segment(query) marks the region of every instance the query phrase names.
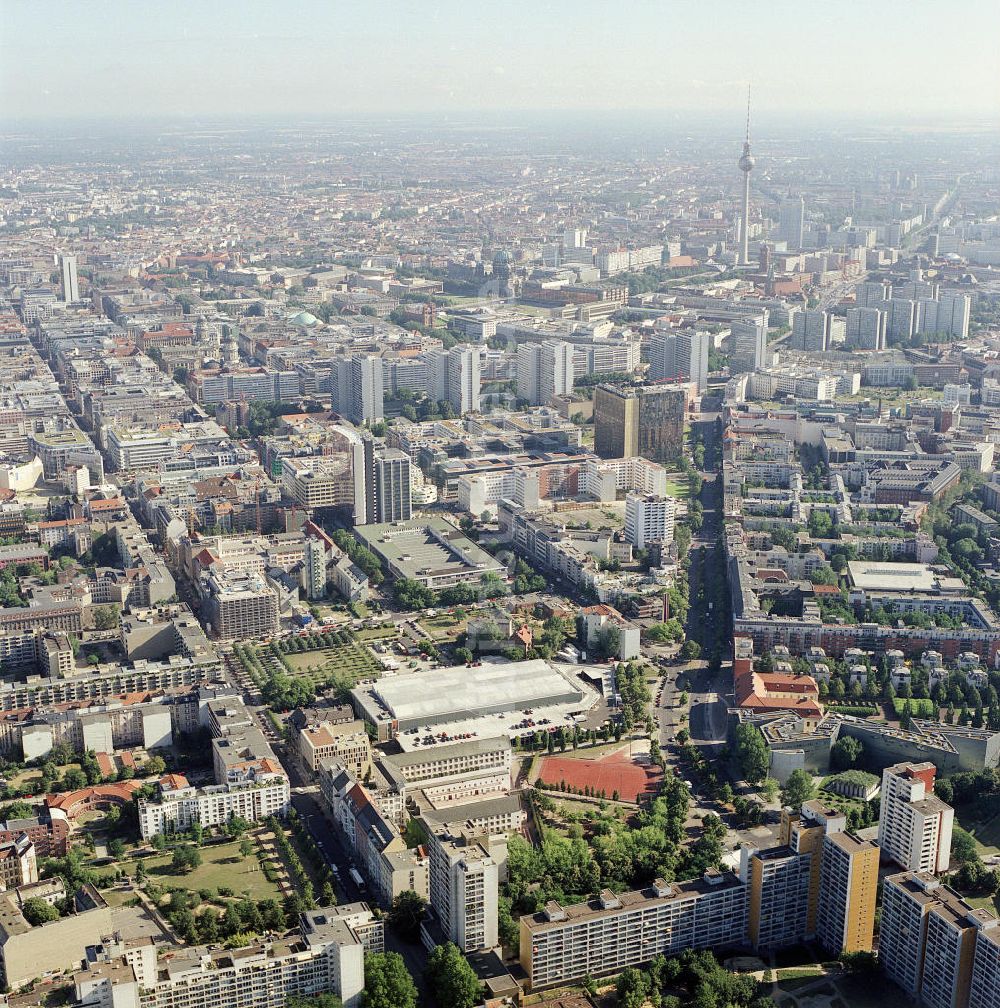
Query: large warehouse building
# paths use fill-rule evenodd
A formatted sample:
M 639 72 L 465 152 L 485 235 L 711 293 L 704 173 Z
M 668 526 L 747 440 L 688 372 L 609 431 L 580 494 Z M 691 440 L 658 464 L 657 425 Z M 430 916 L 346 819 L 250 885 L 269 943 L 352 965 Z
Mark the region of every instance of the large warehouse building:
M 380 739 L 387 739 L 415 727 L 440 725 L 499 713 L 571 704 L 583 704 L 588 694 L 583 685 L 570 675 L 564 674 L 543 659 L 517 662 L 488 662 L 472 667 L 461 666 L 385 677 L 372 684 L 352 690 L 352 699 L 357 713 L 377 728 Z

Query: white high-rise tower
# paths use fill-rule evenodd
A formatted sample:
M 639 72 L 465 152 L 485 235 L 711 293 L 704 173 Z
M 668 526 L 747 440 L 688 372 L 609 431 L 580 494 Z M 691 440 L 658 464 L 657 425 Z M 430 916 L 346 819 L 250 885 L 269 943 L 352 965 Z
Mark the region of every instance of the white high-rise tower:
M 77 260 L 75 255 L 64 254 L 59 257 L 61 286 L 64 301 L 68 305 L 80 300 L 77 267 Z
M 755 165 L 755 160 L 751 154 L 750 141 L 750 91 L 748 85 L 746 135 L 742 154 L 738 162 L 738 166 L 744 177 L 744 186 L 742 208 L 741 235 L 741 256 L 740 261 L 742 265 L 749 265 L 749 217 L 750 195 L 750 174 Z

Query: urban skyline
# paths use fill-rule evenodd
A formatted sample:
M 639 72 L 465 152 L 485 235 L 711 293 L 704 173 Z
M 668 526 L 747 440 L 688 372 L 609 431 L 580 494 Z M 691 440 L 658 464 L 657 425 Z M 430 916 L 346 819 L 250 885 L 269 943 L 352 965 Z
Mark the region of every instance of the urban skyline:
M 995 47 L 1000 11 L 987 3 L 705 4 L 325 4 L 34 4 L 0 0 L 0 602 L 0 1008 L 490 1008 L 552 998 L 607 1008 L 786 1008 L 795 1003 L 996 1008 L 1000 1002 L 1000 158 Z

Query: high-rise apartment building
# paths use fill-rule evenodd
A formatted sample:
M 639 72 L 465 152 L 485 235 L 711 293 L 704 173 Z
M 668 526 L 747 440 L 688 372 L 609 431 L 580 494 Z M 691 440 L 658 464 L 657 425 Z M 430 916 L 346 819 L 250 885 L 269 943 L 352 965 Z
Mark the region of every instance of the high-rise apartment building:
M 805 221 L 803 196 L 782 201 L 779 211 L 779 217 L 778 238 L 786 242 L 789 250 L 798 250 L 803 247 L 804 229 Z
M 914 301 L 900 298 L 893 298 L 888 301 L 883 306 L 888 313 L 887 322 L 887 336 L 890 341 L 898 342 L 909 339 L 916 330 L 916 305 Z
M 319 538 L 310 536 L 306 541 L 304 548 L 303 574 L 304 588 L 307 596 L 310 600 L 322 598 L 327 594 L 327 567 L 325 546 Z
M 676 501 L 672 498 L 629 493 L 626 497 L 626 507 L 624 537 L 630 543 L 637 549 L 647 549 L 651 543 L 669 544 L 673 542 L 676 513 Z
M 481 378 L 481 354 L 479 348 L 459 346 L 448 351 L 448 400 L 460 415 L 470 412 L 478 412 L 480 408 Z
M 889 300 L 891 295 L 891 286 L 884 282 L 861 282 L 855 286 L 855 301 L 856 307 L 875 308 L 881 307 L 883 302 Z
M 859 349 L 868 350 L 881 350 L 886 347 L 887 315 L 883 310 L 875 307 L 861 307 L 847 310 L 845 337 L 848 343 Z
M 454 837 L 446 832 L 431 832 L 428 838 L 430 905 L 447 939 L 453 942 L 465 953 L 496 947 L 498 943 L 498 899 L 499 867 L 488 848 L 491 838 L 483 838 L 482 842 L 463 836 Z
M 331 389 L 334 408 L 348 419 L 357 424 L 372 423 L 380 420 L 384 417 L 383 400 L 383 359 L 377 355 L 359 355 L 345 358 L 337 361 L 335 372 L 331 377 Z
M 595 977 L 647 962 L 657 955 L 672 955 L 686 948 L 723 948 L 748 944 L 768 950 L 795 945 L 819 935 L 834 956 L 844 951 L 870 951 L 872 946 L 878 865 L 878 847 L 843 831 L 847 817 L 818 801 L 805 802 L 800 813 L 783 815 L 780 845 L 766 850 L 749 845 L 743 848 L 739 873 L 708 872 L 698 880 L 669 883 L 659 879 L 644 890 L 617 894 L 606 891 L 583 904 L 567 907 L 551 902 L 539 914 L 521 916 L 520 955 L 532 989 L 576 981 L 587 975 Z
M 925 299 L 917 301 L 916 332 L 949 336 L 961 339 L 967 338 L 971 308 L 971 297 L 966 293 L 942 292 L 937 299 Z
M 575 377 L 574 358 L 574 348 L 572 344 L 558 340 L 546 340 L 540 343 L 524 343 L 518 346 L 516 367 L 517 383 L 517 396 L 534 405 L 545 404 L 554 396 L 567 394 L 572 391 Z
M 763 850 L 745 844 L 741 849 L 740 877 L 748 889 L 748 935 L 751 946 L 759 950 L 773 950 L 801 943 L 807 935 L 807 923 L 810 912 L 811 853 L 799 854 L 792 847 L 784 845 Z
M 432 351 L 424 355 L 427 366 L 431 394 L 435 399 L 449 402 L 459 415 L 479 411 L 481 390 L 481 352 L 479 348 L 460 345 L 447 350 Z
M 693 881 L 669 882 L 659 879 L 643 890 L 618 894 L 607 891 L 582 904 L 566 907 L 551 901 L 541 912 L 520 917 L 520 959 L 532 990 L 618 972 L 627 967 L 642 965 L 658 955 L 675 955 L 687 948 L 723 949 L 744 944 L 747 924 L 747 897 L 746 888 L 733 873 L 712 871 Z
M 594 395 L 595 452 L 603 458 L 618 458 L 638 456 L 662 463 L 676 461 L 682 455 L 684 425 L 687 401 L 686 389 L 666 385 L 620 386 L 606 384 L 595 387 Z
M 846 831 L 824 835 L 816 923 L 816 935 L 825 948 L 833 955 L 872 951 L 878 879 L 879 847 L 874 841 L 859 839 Z
M 778 846 L 762 850 L 748 844 L 742 849 L 740 874 L 748 886 L 748 932 L 751 944 L 760 949 L 776 949 L 818 937 L 833 955 L 846 951 L 870 951 L 872 947 L 878 875 L 879 852 L 876 844 L 862 841 L 846 832 L 846 815 L 819 800 L 805 801 L 798 812 L 783 811 Z
M 796 313 L 793 317 L 792 333 L 788 345 L 793 349 L 809 352 L 823 352 L 830 348 L 830 328 L 829 313 L 821 310 L 811 310 L 807 309 Z
M 956 892 L 927 872 L 905 872 L 885 878 L 884 882 L 879 934 L 879 962 L 884 973 L 918 1004 L 938 1008 L 994 1008 L 1000 1001 L 1000 975 L 993 968 L 1000 959 L 998 919 L 986 910 L 972 907 Z
M 75 255 L 64 254 L 59 257 L 61 291 L 63 301 L 67 304 L 71 304 L 80 300 L 79 286 L 77 268 L 77 259 Z
M 407 521 L 412 517 L 411 461 L 408 455 L 397 449 L 382 449 L 374 454 L 373 469 L 369 482 L 372 495 L 372 511 L 368 523 L 375 524 L 386 522 Z
M 709 346 L 713 335 L 703 330 L 679 329 L 659 331 L 651 337 L 649 350 L 650 364 L 650 378 L 656 380 L 682 379 L 696 384 L 699 391 L 705 391 L 707 387 Z
M 732 350 L 730 357 L 730 369 L 732 373 L 752 372 L 763 368 L 767 361 L 767 346 L 768 312 L 764 314 L 733 320 L 730 325 L 731 330 Z
M 933 794 L 936 769 L 931 762 L 917 764 L 899 763 L 883 770 L 878 833 L 878 842 L 885 855 L 909 871 L 939 873 L 948 870 L 954 815 L 953 809 Z
M 1000 922 L 995 918 L 987 918 L 982 915 L 977 915 L 977 929 L 969 992 L 969 1008 L 1000 1008 L 1000 926 Z

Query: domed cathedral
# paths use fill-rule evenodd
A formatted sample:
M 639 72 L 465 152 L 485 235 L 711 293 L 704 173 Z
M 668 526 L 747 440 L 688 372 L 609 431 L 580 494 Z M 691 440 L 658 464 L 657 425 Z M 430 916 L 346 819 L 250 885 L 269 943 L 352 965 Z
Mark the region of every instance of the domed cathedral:
M 512 253 L 504 248 L 495 252 L 492 261 L 492 268 L 494 280 L 497 284 L 499 297 L 518 297 L 520 286 L 520 278 L 514 275 L 514 259 Z

